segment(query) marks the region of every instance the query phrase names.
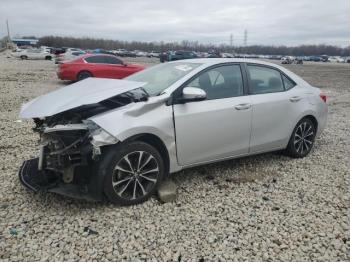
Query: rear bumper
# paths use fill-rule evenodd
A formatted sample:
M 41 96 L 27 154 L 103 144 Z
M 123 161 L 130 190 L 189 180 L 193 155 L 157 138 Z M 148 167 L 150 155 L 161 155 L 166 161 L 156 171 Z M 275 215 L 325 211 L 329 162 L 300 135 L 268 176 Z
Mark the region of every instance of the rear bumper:
M 55 193 L 66 196 L 71 198 L 82 199 L 90 201 L 99 201 L 103 200 L 103 196 L 101 192 L 96 191 L 97 187 L 90 190 L 90 186 L 87 184 L 66 184 L 62 182 L 59 182 L 57 178 L 46 172 L 38 169 L 39 158 L 35 158 L 24 161 L 18 173 L 20 182 L 27 188 L 34 192 L 50 192 Z
M 65 69 L 58 68 L 58 70 L 56 72 L 58 78 L 62 80 L 67 80 L 74 81 L 78 80 L 76 78 L 76 73 L 73 71 Z

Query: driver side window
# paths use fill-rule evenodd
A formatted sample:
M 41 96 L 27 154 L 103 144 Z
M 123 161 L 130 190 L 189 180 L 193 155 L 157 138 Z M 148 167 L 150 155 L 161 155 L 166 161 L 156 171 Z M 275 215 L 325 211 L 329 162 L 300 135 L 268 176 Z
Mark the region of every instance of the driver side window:
M 209 70 L 202 73 L 188 84 L 187 86 L 200 88 L 204 90 L 207 94 L 207 100 L 226 98 L 239 96 L 243 95 L 243 82 L 242 77 L 241 70 L 239 65 L 224 65 Z

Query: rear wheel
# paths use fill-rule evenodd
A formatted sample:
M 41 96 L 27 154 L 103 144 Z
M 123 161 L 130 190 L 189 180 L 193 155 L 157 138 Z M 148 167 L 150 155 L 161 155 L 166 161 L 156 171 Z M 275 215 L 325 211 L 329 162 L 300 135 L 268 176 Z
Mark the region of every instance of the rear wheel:
M 19 57 L 23 60 L 26 60 L 28 57 L 24 55 L 23 55 Z
M 86 71 L 84 71 L 80 72 L 77 76 L 77 81 L 80 81 L 87 78 L 92 77 L 92 74 L 90 72 Z
M 309 154 L 313 146 L 316 134 L 316 127 L 314 123 L 308 118 L 302 118 L 304 119 L 300 120 L 294 129 L 286 150 L 287 154 L 295 158 L 300 158 L 304 157 Z
M 122 143 L 111 148 L 106 154 L 100 165 L 100 172 L 105 173 L 104 184 L 104 191 L 110 202 L 118 204 L 127 205 L 142 203 L 154 194 L 158 186 L 163 179 L 164 175 L 164 163 L 162 158 L 158 151 L 152 146 L 143 142 L 135 141 L 126 144 Z
M 45 60 L 52 60 L 52 57 L 51 56 L 47 56 L 46 55 Z

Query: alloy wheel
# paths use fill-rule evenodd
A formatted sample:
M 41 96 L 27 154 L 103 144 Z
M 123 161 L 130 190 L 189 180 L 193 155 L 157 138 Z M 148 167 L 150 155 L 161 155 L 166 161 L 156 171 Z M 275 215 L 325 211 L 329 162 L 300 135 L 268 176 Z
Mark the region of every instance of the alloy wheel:
M 112 185 L 115 192 L 118 196 L 126 200 L 134 200 L 143 197 L 153 190 L 157 183 L 160 171 L 158 163 L 156 159 L 153 155 L 148 152 L 144 151 L 136 151 L 129 153 L 119 160 L 117 164 L 114 169 L 112 177 Z
M 296 150 L 298 154 L 302 155 L 309 152 L 311 149 L 314 142 L 315 132 L 313 125 L 308 122 L 309 121 L 303 121 L 297 128 L 294 135 L 294 141 L 293 141 L 295 149 Z

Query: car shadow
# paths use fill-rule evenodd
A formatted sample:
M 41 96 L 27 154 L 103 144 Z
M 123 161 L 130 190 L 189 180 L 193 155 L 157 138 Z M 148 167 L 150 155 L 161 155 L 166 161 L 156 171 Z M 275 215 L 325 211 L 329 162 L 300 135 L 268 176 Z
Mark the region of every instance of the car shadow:
M 191 181 L 196 180 L 203 182 L 208 181 L 213 181 L 217 183 L 221 181 L 238 184 L 252 182 L 259 180 L 263 180 L 267 178 L 274 178 L 280 175 L 277 170 L 269 168 L 270 163 L 276 162 L 282 166 L 287 162 L 291 161 L 292 159 L 284 155 L 280 152 L 271 152 L 273 153 L 268 153 L 234 159 L 213 163 L 191 168 L 175 173 L 170 176 L 176 183 L 179 187 Z
M 200 186 L 202 183 L 212 183 L 220 189 L 226 189 L 225 184 L 230 183 L 236 184 L 247 183 L 251 183 L 260 180 L 269 179 L 274 180 L 280 175 L 274 167 L 273 171 L 269 170 L 270 163 L 275 162 L 279 163 L 280 167 L 293 160 L 285 156 L 279 152 L 273 152 L 223 161 L 190 168 L 184 170 L 170 175 L 169 177 L 176 183 L 177 187 L 180 191 L 187 191 L 189 184 L 194 183 Z M 66 212 L 73 213 L 93 209 L 104 209 L 127 208 L 127 206 L 122 206 L 110 204 L 106 201 L 91 201 L 80 199 L 75 199 L 53 193 L 40 193 L 34 194 L 26 189 L 28 195 L 27 199 L 31 199 L 32 204 L 39 210 L 65 210 Z M 155 197 L 150 200 L 151 201 L 160 203 Z M 140 205 L 147 205 L 146 203 Z

